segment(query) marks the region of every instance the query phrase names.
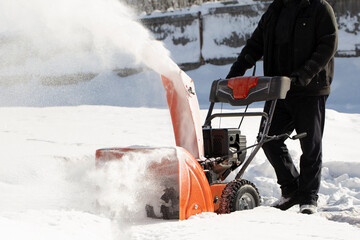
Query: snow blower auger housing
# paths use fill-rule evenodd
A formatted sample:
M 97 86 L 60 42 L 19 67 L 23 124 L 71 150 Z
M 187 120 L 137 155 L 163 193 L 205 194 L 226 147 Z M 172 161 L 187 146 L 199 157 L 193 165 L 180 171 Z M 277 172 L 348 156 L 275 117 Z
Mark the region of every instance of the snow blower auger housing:
M 159 197 L 159 206 L 149 203 L 146 207 L 146 212 L 148 217 L 183 220 L 202 212 L 228 213 L 239 210 L 252 209 L 260 204 L 259 192 L 253 183 L 242 178 L 243 174 L 258 151 L 265 142 L 289 136 L 267 136 L 277 100 L 285 98 L 286 94 L 290 87 L 290 79 L 286 77 L 240 77 L 216 80 L 212 84 L 210 95 L 210 106 L 203 126 L 200 120 L 200 111 L 193 81 L 184 72 L 180 72 L 167 77 L 161 76 L 163 84 L 165 89 L 174 131 L 175 140 L 177 147 L 157 148 L 119 148 L 99 149 L 96 153 L 96 160 L 99 167 L 110 161 L 121 161 L 126 157 L 142 154 L 155 158 L 148 167 L 148 174 L 156 178 L 163 189 L 163 193 Z M 262 117 L 262 125 L 257 138 L 258 142 L 251 146 L 246 146 L 246 138 L 238 128 L 213 128 L 211 124 L 213 119 L 221 117 L 247 117 L 256 116 Z M 245 106 L 258 101 L 271 101 L 271 106 L 268 112 L 213 113 L 215 102 L 227 103 L 233 106 Z M 229 182 L 224 181 L 232 171 L 238 170 L 235 179 Z M 246 149 L 254 148 L 247 158 Z M 163 155 L 153 154 L 155 152 L 162 152 Z

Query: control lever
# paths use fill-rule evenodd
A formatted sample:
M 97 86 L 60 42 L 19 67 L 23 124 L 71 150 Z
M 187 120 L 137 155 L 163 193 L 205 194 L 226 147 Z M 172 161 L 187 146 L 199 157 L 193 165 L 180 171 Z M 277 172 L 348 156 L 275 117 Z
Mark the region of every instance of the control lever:
M 291 137 L 290 138 L 290 139 L 295 140 L 303 138 L 307 136 L 307 133 L 305 132 L 298 134 Z
M 293 136 L 290 136 L 290 135 L 286 133 L 275 136 L 274 137 L 274 138 L 272 139 L 277 140 L 284 138 L 290 138 L 291 140 L 295 140 L 303 138 L 307 136 L 307 133 L 306 132 L 302 132 L 304 133 L 297 134 Z

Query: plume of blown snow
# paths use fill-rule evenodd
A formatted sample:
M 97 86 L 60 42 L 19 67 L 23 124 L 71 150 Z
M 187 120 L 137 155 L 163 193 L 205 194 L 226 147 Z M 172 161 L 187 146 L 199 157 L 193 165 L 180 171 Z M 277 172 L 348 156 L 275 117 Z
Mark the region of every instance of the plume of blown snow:
M 159 73 L 178 71 L 177 65 L 170 59 L 168 50 L 158 41 L 154 39 L 146 28 L 140 23 L 132 10 L 117 0 L 14 0 L 10 1 L 0 0 L 0 53 L 3 57 L 0 61 L 0 75 L 6 76 L 17 75 L 25 75 L 36 76 L 69 74 L 82 72 L 98 73 L 102 71 L 128 67 L 144 65 Z

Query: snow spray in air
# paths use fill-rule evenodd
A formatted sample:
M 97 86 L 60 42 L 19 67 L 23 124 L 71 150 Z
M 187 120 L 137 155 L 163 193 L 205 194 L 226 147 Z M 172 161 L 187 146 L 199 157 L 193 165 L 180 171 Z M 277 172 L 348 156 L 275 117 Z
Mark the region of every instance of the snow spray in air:
M 169 57 L 169 52 L 160 42 L 155 40 L 147 30 L 138 22 L 133 11 L 117 0 L 17 0 L 8 1 L 0 0 L 0 53 L 2 57 L 0 64 L 0 76 L 31 76 L 58 75 L 78 73 L 98 73 L 105 70 L 112 70 L 132 66 L 136 64 L 143 64 L 159 73 L 166 74 L 170 71 L 178 71 L 178 67 Z
M 155 214 L 160 215 L 160 206 L 165 203 L 159 198 L 164 194 L 164 189 L 171 188 L 178 189 L 178 171 L 177 152 L 176 148 L 144 148 L 142 151 L 141 148 L 136 148 L 141 151 L 135 151 L 123 152 L 123 156 L 119 159 L 110 159 L 102 158 L 98 165 L 95 176 L 98 187 L 97 203 L 99 208 L 103 212 L 120 221 L 132 221 L 141 219 L 145 217 L 145 206 L 148 205 L 154 207 Z
M 161 42 L 154 39 L 149 32 L 137 21 L 134 13 L 127 7 L 117 0 L 16 0 L 8 1 L 0 0 L 0 30 L 1 36 L 0 54 L 4 56 L 0 62 L 0 76 L 17 76 L 24 79 L 28 76 L 37 79 L 43 76 L 85 73 L 95 73 L 128 67 L 134 64 L 143 65 L 173 81 L 174 91 L 182 94 L 182 101 L 187 101 L 189 97 L 196 99 L 195 90 L 191 80 L 192 89 L 185 89 L 182 81 L 181 70 L 171 59 L 168 51 Z M 146 183 L 152 180 L 139 177 L 145 168 L 147 157 L 135 156 L 130 159 L 127 167 L 120 163 L 118 167 L 110 168 L 106 176 L 108 184 L 99 184 L 104 192 L 102 200 L 104 205 L 110 206 L 115 215 L 126 215 L 126 211 L 137 212 L 139 207 L 142 211 L 144 206 L 136 201 L 137 195 L 144 188 L 137 188 L 139 182 Z M 182 142 L 187 143 L 188 130 L 185 125 L 181 130 L 182 134 Z M 119 187 L 121 191 L 107 191 L 108 187 Z M 188 115 L 184 116 L 179 110 L 178 119 L 188 119 Z M 165 155 L 162 153 L 152 159 L 160 158 Z M 198 111 L 198 104 L 196 100 L 196 111 Z M 148 187 L 154 188 L 155 183 Z M 157 193 L 155 188 L 152 192 Z M 190 109 L 188 113 L 193 114 Z M 157 197 L 162 194 L 155 194 Z

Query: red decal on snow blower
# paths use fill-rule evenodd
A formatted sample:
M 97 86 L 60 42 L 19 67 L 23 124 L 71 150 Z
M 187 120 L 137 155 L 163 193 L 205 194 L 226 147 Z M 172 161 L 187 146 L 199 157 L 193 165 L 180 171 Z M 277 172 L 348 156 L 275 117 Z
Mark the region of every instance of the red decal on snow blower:
M 228 80 L 228 87 L 232 89 L 233 90 L 233 94 L 235 99 L 241 99 L 246 98 L 251 88 L 257 85 L 257 79 L 258 81 L 259 77 L 248 76 L 250 77 L 240 77 L 232 78 Z

